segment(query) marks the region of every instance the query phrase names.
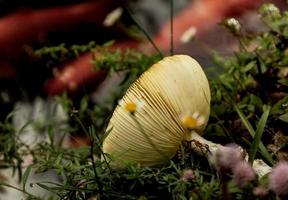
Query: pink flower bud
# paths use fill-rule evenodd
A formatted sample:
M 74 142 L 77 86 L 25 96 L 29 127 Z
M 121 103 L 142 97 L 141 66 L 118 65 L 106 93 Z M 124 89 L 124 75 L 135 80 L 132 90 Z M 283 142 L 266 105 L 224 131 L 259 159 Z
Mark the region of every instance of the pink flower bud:
M 188 181 L 195 178 L 193 171 L 190 169 L 185 169 L 183 172 L 183 174 L 181 178 L 181 180 L 186 181 Z
M 238 162 L 243 161 L 242 153 L 240 147 L 235 144 L 230 144 L 220 149 L 218 156 L 217 163 L 218 167 L 222 168 L 223 169 L 232 169 Z
M 260 197 L 264 197 L 268 195 L 269 194 L 269 190 L 266 188 L 262 186 L 258 186 L 253 189 L 253 194 L 256 196 Z
M 232 168 L 233 178 L 233 179 L 239 187 L 243 187 L 249 182 L 255 179 L 256 177 L 256 175 L 252 167 L 248 162 L 244 161 L 240 161 Z
M 281 162 L 273 168 L 271 173 L 269 177 L 270 181 L 270 185 L 269 186 L 272 191 L 276 194 L 281 196 L 282 195 L 288 195 L 288 162 Z

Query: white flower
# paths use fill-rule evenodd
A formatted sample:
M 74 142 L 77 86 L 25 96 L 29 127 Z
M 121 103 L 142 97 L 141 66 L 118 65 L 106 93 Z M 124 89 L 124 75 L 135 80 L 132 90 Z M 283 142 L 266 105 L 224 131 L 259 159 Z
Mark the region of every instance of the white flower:
M 230 18 L 227 20 L 227 24 L 228 26 L 233 28 L 235 30 L 233 31 L 239 32 L 241 28 L 241 26 L 239 22 L 239 21 L 234 18 Z
M 270 3 L 271 4 L 265 4 L 262 8 L 262 9 L 264 12 L 264 14 L 270 14 L 274 15 L 272 14 L 280 15 L 280 11 L 275 5 Z
M 189 42 L 194 39 L 195 36 L 197 31 L 196 27 L 193 26 L 191 27 L 185 31 L 182 35 L 180 39 L 180 42 L 184 44 Z
M 182 123 L 183 126 L 188 129 L 196 129 L 201 126 L 205 123 L 205 117 L 199 114 L 199 112 L 196 112 L 191 115 L 192 114 L 182 114 L 180 115 L 180 119 Z
M 144 106 L 144 102 L 141 100 L 139 100 L 135 102 L 129 101 L 131 102 L 125 102 L 123 99 L 119 101 L 119 105 L 127 112 L 133 114 L 137 111 L 138 111 L 142 110 Z
M 109 27 L 110 27 L 116 23 L 114 22 L 116 22 L 120 19 L 121 15 L 122 17 L 123 9 L 119 7 L 115 9 L 112 12 L 108 13 L 103 23 L 104 26 Z

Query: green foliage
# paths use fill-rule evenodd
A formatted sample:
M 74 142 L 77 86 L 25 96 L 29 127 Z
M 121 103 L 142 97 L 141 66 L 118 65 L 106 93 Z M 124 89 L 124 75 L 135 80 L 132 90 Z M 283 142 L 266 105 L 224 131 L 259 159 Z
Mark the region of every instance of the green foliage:
M 81 45 L 74 45 L 67 47 L 67 45 L 63 43 L 58 45 L 59 46 L 51 46 L 47 47 L 47 46 L 41 48 L 34 51 L 35 56 L 39 58 L 40 59 L 47 61 L 47 63 L 52 64 L 54 65 L 68 60 L 69 59 L 77 57 L 81 54 L 85 52 L 92 52 L 97 46 L 99 49 L 99 45 L 97 45 L 95 41 L 92 41 L 87 44 Z M 103 45 L 103 46 L 110 45 L 114 42 L 110 41 Z
M 271 106 L 271 111 L 264 124 L 261 125 L 263 130 L 262 138 L 269 138 L 269 134 L 279 131 L 284 133 L 287 128 L 287 114 L 287 72 L 287 51 L 288 47 L 286 31 L 288 11 L 280 12 L 278 8 L 271 4 L 264 4 L 259 11 L 261 18 L 270 30 L 262 33 L 247 33 L 241 29 L 241 25 L 233 19 L 224 21 L 225 27 L 238 38 L 240 49 L 233 57 L 227 58 L 223 58 L 218 55 L 214 57 L 215 64 L 218 70 L 223 71 L 218 77 L 210 80 L 211 91 L 212 95 L 212 106 L 210 122 L 207 133 L 214 135 L 216 130 L 216 134 L 220 137 L 225 137 L 225 141 L 230 142 L 235 141 L 240 144 L 250 146 L 251 137 L 245 133 L 248 131 L 253 138 L 252 132 L 258 127 L 257 123 L 262 114 L 262 108 L 265 104 Z M 268 152 L 263 148 L 272 141 L 267 140 L 259 143 L 260 152 L 269 162 L 273 161 L 268 157 Z M 239 116 L 241 120 L 239 123 Z
M 0 122 L 0 169 L 11 168 L 15 171 L 17 170 L 20 172 L 19 175 L 20 180 L 22 177 L 22 173 L 21 165 L 23 161 L 22 159 L 22 155 L 19 153 L 18 149 L 20 149 L 24 145 L 19 141 L 11 122 L 11 118 L 12 114 L 7 116 L 6 120 L 4 122 Z
M 139 77 L 139 72 L 141 73 L 145 71 L 151 64 L 157 60 L 159 60 L 159 57 L 155 56 L 148 57 L 144 54 L 136 51 L 128 49 L 124 51 L 124 52 L 119 49 L 112 51 L 104 47 L 105 48 L 100 48 L 96 50 L 96 53 L 99 54 L 92 63 L 93 63 L 96 69 L 104 69 L 108 70 L 109 73 L 111 73 L 124 70 L 134 71 L 138 71 L 138 75 Z
M 23 190 L 28 199 L 38 199 L 29 193 L 25 189 L 27 179 L 33 169 L 40 173 L 51 169 L 58 173 L 62 183 L 42 182 L 33 183 L 57 195 L 54 199 L 88 199 L 94 197 L 98 199 L 194 199 L 256 199 L 253 195 L 253 188 L 258 185 L 267 185 L 267 180 L 256 181 L 243 188 L 239 188 L 230 180 L 223 180 L 208 164 L 206 159 L 193 154 L 184 144 L 181 154 L 177 154 L 170 163 L 160 167 L 143 167 L 128 162 L 125 167 L 118 169 L 110 166 L 109 160 L 105 160 L 101 148 L 107 123 L 119 99 L 127 88 L 141 73 L 158 60 L 159 56 L 148 56 L 133 50 L 122 51 L 118 50 L 113 51 L 109 50 L 110 43 L 100 46 L 92 42 L 87 45 L 66 47 L 63 43 L 57 47 L 45 47 L 35 52 L 39 57 L 57 62 L 61 62 L 69 58 L 78 56 L 82 52 L 91 51 L 94 56 L 93 63 L 96 69 L 105 70 L 109 75 L 120 72 L 125 74 L 122 82 L 116 88 L 110 99 L 100 105 L 92 104 L 87 96 L 78 101 L 73 101 L 65 94 L 58 98 L 69 117 L 69 132 L 72 137 L 81 132 L 88 138 L 90 145 L 77 148 L 64 148 L 53 142 L 53 129 L 49 141 L 38 145 L 32 149 L 25 147 L 25 153 L 33 155 L 33 162 L 22 174 L 21 167 L 23 152 L 18 151 L 24 145 L 19 141 L 11 123 L 11 118 L 7 117 L 6 121 L 0 123 L 0 168 L 10 167 L 19 171 L 22 176 L 22 188 L 13 188 L 19 190 Z M 266 147 L 272 140 L 273 135 L 277 132 L 287 133 L 288 114 L 287 77 L 284 72 L 287 68 L 288 60 L 288 11 L 281 13 L 277 8 L 267 3 L 260 10 L 261 18 L 269 28 L 268 32 L 251 34 L 246 32 L 233 20 L 224 22 L 224 25 L 239 39 L 240 51 L 230 58 L 215 57 L 215 67 L 224 71 L 218 77 L 210 78 L 210 84 L 212 96 L 211 115 L 206 132 L 207 137 L 214 136 L 223 143 L 235 142 L 249 149 L 250 162 L 253 162 L 254 158 L 261 157 L 272 164 L 276 160 L 271 155 Z M 194 174 L 192 179 L 184 180 L 182 176 L 185 169 L 192 169 Z M 1 186 L 12 187 L 4 183 L 0 182 Z M 272 195 L 271 199 L 277 198 Z
M 266 148 L 261 141 L 261 137 L 263 133 L 264 127 L 266 123 L 269 114 L 270 108 L 271 107 L 264 107 L 265 110 L 261 118 L 257 127 L 256 131 L 255 131 L 250 123 L 236 105 L 235 108 L 235 109 L 242 121 L 242 122 L 249 132 L 252 137 L 254 138 L 249 152 L 249 162 L 253 163 L 257 149 L 259 148 L 260 152 L 265 159 L 271 164 L 273 163 L 273 160 L 270 155 Z

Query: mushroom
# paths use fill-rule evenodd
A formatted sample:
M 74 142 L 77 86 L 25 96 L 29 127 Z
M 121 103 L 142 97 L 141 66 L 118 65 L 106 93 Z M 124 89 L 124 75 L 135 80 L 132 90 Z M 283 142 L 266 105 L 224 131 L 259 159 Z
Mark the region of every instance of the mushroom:
M 177 152 L 182 142 L 187 141 L 191 141 L 191 148 L 197 153 L 201 155 L 207 155 L 211 164 L 215 163 L 216 157 L 219 150 L 226 147 L 206 140 L 200 136 L 208 122 L 210 110 L 210 102 L 211 98 L 209 84 L 206 76 L 200 65 L 192 57 L 185 55 L 173 55 L 165 58 L 152 66 L 145 72 L 131 85 L 115 110 L 111 118 L 107 128 L 107 136 L 103 142 L 103 153 L 111 155 L 114 164 L 121 165 L 123 162 L 128 161 L 139 163 L 144 166 L 153 166 L 163 164 L 171 159 Z

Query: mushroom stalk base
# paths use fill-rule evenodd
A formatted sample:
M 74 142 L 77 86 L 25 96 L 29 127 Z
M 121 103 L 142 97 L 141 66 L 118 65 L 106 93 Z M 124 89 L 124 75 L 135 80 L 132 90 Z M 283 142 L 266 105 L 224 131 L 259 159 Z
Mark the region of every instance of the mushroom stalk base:
M 214 143 L 205 139 L 197 133 L 193 131 L 189 137 L 189 141 L 191 141 L 191 149 L 198 154 L 207 157 L 210 164 L 216 167 L 216 163 L 217 155 L 221 149 L 228 148 L 230 148 L 219 144 Z M 263 160 L 259 159 L 255 159 L 252 166 L 255 172 L 258 176 L 260 178 L 267 174 L 271 172 L 271 167 L 266 164 Z M 244 150 L 240 147 L 239 146 L 239 151 L 244 154 Z M 248 156 L 246 156 L 244 160 L 248 160 Z

